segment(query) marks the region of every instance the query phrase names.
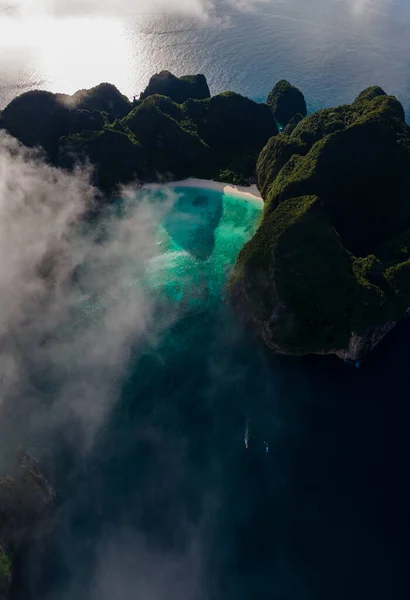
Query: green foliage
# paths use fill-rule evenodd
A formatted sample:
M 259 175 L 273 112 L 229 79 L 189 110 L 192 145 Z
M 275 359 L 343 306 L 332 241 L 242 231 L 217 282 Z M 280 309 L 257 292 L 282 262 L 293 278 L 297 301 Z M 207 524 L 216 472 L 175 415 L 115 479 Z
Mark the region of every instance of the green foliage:
M 222 171 L 232 171 L 235 175 L 235 179 L 242 182 L 246 182 L 255 177 L 255 167 L 257 159 L 261 150 L 271 136 L 277 135 L 278 131 L 273 116 L 266 105 L 260 104 L 233 92 L 227 92 L 203 101 L 189 101 L 181 107 L 187 119 L 195 124 L 198 134 L 211 149 L 209 171 L 214 178 Z
M 410 258 L 410 229 L 408 229 L 391 238 L 390 238 L 376 248 L 375 253 L 386 263 L 400 263 Z
M 283 130 L 283 133 L 287 135 L 291 135 L 291 134 L 299 123 L 302 121 L 305 115 L 300 114 L 302 113 L 297 113 L 291 118 L 289 122 Z
M 304 97 L 301 91 L 285 80 L 282 80 L 277 83 L 269 94 L 267 100 L 267 104 L 270 108 L 276 120 L 283 126 L 287 125 L 295 115 L 300 114 L 303 118 L 307 113 L 307 109 Z
M 374 113 L 369 113 L 368 117 L 354 122 L 345 129 L 326 136 L 314 144 L 306 155 L 290 158 L 268 191 L 267 198 L 274 206 L 284 199 L 297 196 L 303 193 L 316 194 L 320 197 L 335 227 L 347 248 L 352 252 L 364 256 L 385 239 L 399 232 L 405 226 L 410 226 L 410 211 L 407 202 L 403 202 L 403 197 L 410 189 L 410 177 L 406 166 L 410 161 L 409 148 L 397 143 L 396 130 L 407 128 L 403 121 L 391 128 L 383 118 L 374 118 Z M 297 128 L 291 138 L 295 136 Z
M 59 138 L 69 132 L 71 112 L 64 99 L 59 95 L 44 91 L 30 91 L 19 96 L 12 100 L 2 113 L 1 126 L 28 147 L 41 146 L 50 160 L 54 161 L 57 155 Z
M 366 285 L 369 283 L 378 286 L 383 284 L 383 263 L 374 255 L 369 255 L 367 256 L 356 259 L 353 263 L 353 270 L 356 278 L 360 281 L 362 285 Z
M 88 110 L 76 109 L 72 111 L 70 121 L 70 135 L 83 132 L 84 131 L 101 131 L 106 126 L 107 122 L 102 113 L 96 110 Z
M 404 121 L 403 109 L 396 99 L 387 95 L 379 88 L 370 88 L 362 93 L 352 105 L 323 110 L 302 120 L 289 135 L 283 134 L 269 140 L 258 161 L 258 183 L 265 201 L 264 217 L 257 233 L 240 254 L 231 284 L 233 302 L 247 319 L 264 324 L 263 335 L 271 345 L 289 353 L 327 352 L 337 349 L 346 349 L 352 332 L 362 333 L 398 319 L 410 303 L 410 132 Z
M 361 92 L 352 104 L 352 108 L 357 112 L 362 112 L 362 110 L 366 110 L 369 105 L 369 102 L 375 98 L 381 96 L 386 96 L 386 92 L 382 88 L 378 86 L 373 86 L 368 88 L 367 88 Z
M 297 139 L 281 133 L 277 136 L 271 138 L 260 154 L 257 165 L 257 175 L 258 185 L 263 197 L 266 197 L 273 182 L 276 178 L 283 167 L 286 165 L 293 155 L 302 155 L 307 151 L 306 146 Z
M 72 101 L 76 108 L 84 110 L 93 111 L 106 112 L 111 122 L 118 118 L 123 118 L 131 110 L 132 105 L 128 98 L 122 94 L 114 85 L 107 83 L 101 83 L 95 87 L 87 90 L 78 90 L 72 97 Z
M 164 96 L 151 96 L 145 100 L 126 117 L 123 122 L 143 146 L 147 164 L 146 177 L 155 179 L 156 174 L 178 178 L 184 178 L 195 174 L 199 174 L 203 164 L 209 159 L 209 148 L 199 137 L 192 122 L 188 128 L 180 107 Z
M 55 497 L 54 491 L 42 474 L 36 460 L 20 447 L 17 456 L 16 463 L 12 470 L 12 474 L 0 478 L 0 538 L 1 542 L 0 551 L 0 599 L 4 600 L 6 598 L 12 575 L 12 568 L 11 559 L 22 544 L 28 541 L 36 525 L 45 519 L 54 503 Z
M 146 89 L 141 95 L 141 100 L 144 100 L 150 96 L 155 95 L 161 95 L 169 97 L 176 103 L 181 104 L 190 99 L 205 99 L 210 97 L 210 91 L 205 76 L 201 74 L 195 75 L 188 75 L 178 78 L 168 71 L 163 71 L 152 77 Z
M 209 145 L 216 149 L 220 144 L 225 148 L 239 147 L 244 148 L 257 148 L 261 149 L 271 136 L 276 135 L 278 131 L 274 120 L 266 104 L 260 104 L 233 92 L 225 92 L 202 102 L 192 101 L 183 106 L 189 118 L 197 123 L 199 136 Z
M 352 112 L 349 106 L 341 106 L 334 108 L 324 109 L 310 115 L 299 123 L 292 132 L 291 137 L 303 144 L 310 149 L 314 143 L 320 140 L 327 135 L 345 129 L 350 123 L 353 117 Z
M 238 186 L 245 186 L 250 182 L 246 177 L 242 176 L 236 172 L 226 169 L 220 171 L 214 178 L 215 181 L 219 181 L 225 183 Z
M 1 124 L 25 144 L 32 146 L 38 145 L 44 148 L 49 159 L 65 168 L 89 162 L 94 166 L 94 182 L 105 192 L 112 192 L 116 184 L 125 183 L 136 177 L 141 181 L 152 181 L 184 178 L 189 176 L 220 179 L 226 176 L 230 183 L 246 185 L 256 179 L 256 163 L 260 152 L 270 137 L 278 133 L 274 118 L 268 107 L 231 92 L 211 98 L 204 75 L 195 75 L 178 78 L 165 71 L 153 77 L 141 100 L 134 99 L 132 103 L 111 84 L 103 83 L 89 90 L 80 90 L 71 97 L 41 92 L 32 92 L 14 100 L 3 112 Z
M 394 292 L 397 300 L 399 301 L 399 310 L 402 311 L 406 310 L 410 305 L 410 260 L 408 260 L 394 265 L 385 270 L 384 276 L 389 285 Z
M 3 600 L 9 588 L 11 581 L 11 562 L 9 556 L 0 548 L 0 599 Z
M 181 105 L 177 104 L 167 97 L 159 95 L 152 95 L 142 102 L 123 120 L 124 124 L 142 144 L 149 166 L 147 178 L 155 178 L 155 172 L 165 176 L 169 173 L 176 177 L 196 176 L 221 179 L 227 175 L 228 183 L 245 184 L 254 177 L 256 161 L 260 151 L 270 136 L 277 133 L 275 122 L 268 108 L 232 92 L 229 92 L 206 100 L 190 100 Z
M 72 169 L 76 164 L 90 161 L 94 168 L 94 183 L 105 192 L 112 192 L 118 183 L 126 183 L 140 176 L 144 169 L 143 154 L 140 145 L 128 135 L 112 128 L 106 128 L 101 132 L 87 132 L 61 138 L 59 163 L 62 167 Z

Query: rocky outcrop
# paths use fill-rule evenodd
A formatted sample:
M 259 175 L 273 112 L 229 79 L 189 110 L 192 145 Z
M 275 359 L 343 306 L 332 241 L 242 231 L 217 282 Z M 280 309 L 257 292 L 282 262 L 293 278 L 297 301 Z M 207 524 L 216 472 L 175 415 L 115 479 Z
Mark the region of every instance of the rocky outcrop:
M 200 169 L 205 169 L 210 159 L 210 148 L 199 136 L 194 123 L 189 120 L 184 110 L 169 98 L 164 96 L 153 95 L 149 97 L 133 110 L 123 121 L 125 128 L 138 140 L 141 145 L 146 167 L 139 171 L 143 180 L 154 180 L 158 174 L 166 179 L 181 179 L 189 176 L 194 173 L 198 174 Z
M 45 91 L 31 91 L 14 98 L 3 111 L 1 117 L 0 125 L 25 145 L 29 147 L 40 146 L 45 152 L 48 159 L 54 161 L 57 155 L 60 137 L 69 134 L 71 110 L 59 95 Z
M 141 94 L 140 99 L 143 100 L 153 95 L 161 95 L 169 97 L 176 103 L 181 104 L 190 99 L 195 99 L 202 100 L 210 97 L 210 91 L 205 76 L 201 74 L 183 76 L 179 78 L 168 71 L 163 71 L 152 76 L 146 89 Z
M 269 347 L 286 354 L 330 353 L 351 360 L 361 359 L 378 344 L 403 316 L 410 302 L 410 130 L 404 120 L 404 110 L 397 100 L 376 87 L 364 91 L 351 105 L 320 111 L 302 120 L 289 135 L 281 134 L 269 141 L 258 161 L 258 183 L 266 204 L 263 219 L 256 234 L 241 251 L 230 285 L 232 302 L 243 319 L 251 324 Z
M 8 555 L 0 545 L 0 600 L 6 600 L 7 594 L 8 593 L 12 578 L 11 566 L 11 562 Z
M 285 80 L 282 80 L 277 83 L 269 94 L 267 100 L 268 107 L 270 107 L 275 118 L 280 125 L 284 127 L 290 122 L 292 118 L 299 114 L 305 117 L 307 113 L 307 109 L 305 99 L 303 93 L 297 88 Z
M 142 172 L 143 156 L 141 146 L 134 137 L 128 135 L 119 129 L 109 127 L 97 132 L 88 131 L 73 135 L 62 137 L 59 144 L 58 166 L 68 169 L 72 169 L 78 164 L 86 164 L 91 163 L 94 167 L 92 178 L 94 184 L 107 193 L 111 191 L 120 183 L 125 184 L 137 179 Z
M 102 83 L 92 88 L 77 91 L 71 98 L 70 102 L 75 108 L 90 111 L 97 111 L 101 113 L 106 113 L 110 121 L 122 118 L 131 110 L 132 106 L 130 100 L 125 96 L 113 85 L 109 83 Z
M 176 77 L 167 71 L 152 77 L 150 84 L 141 99 L 132 103 L 111 84 L 103 83 L 89 90 L 81 90 L 70 96 L 40 91 L 30 92 L 16 98 L 3 111 L 0 125 L 25 145 L 42 147 L 49 162 L 69 170 L 78 165 L 93 165 L 93 183 L 109 197 L 122 185 L 134 181 L 143 182 L 164 181 L 189 177 L 198 177 L 222 180 L 228 183 L 246 185 L 255 181 L 257 159 L 266 142 L 278 132 L 274 117 L 266 104 L 260 104 L 233 92 L 227 92 L 211 98 L 206 80 L 203 75 Z
M 15 467 L 10 475 L 0 478 L 0 599 L 5 598 L 11 581 L 12 573 L 12 557 L 22 544 L 30 535 L 35 527 L 48 516 L 55 500 L 55 495 L 53 489 L 41 473 L 38 463 L 30 454 L 21 450 Z
M 287 135 L 291 135 L 291 134 L 296 127 L 303 119 L 305 115 L 300 114 L 302 113 L 298 113 L 292 117 L 289 121 L 285 128 L 283 129 L 283 133 Z

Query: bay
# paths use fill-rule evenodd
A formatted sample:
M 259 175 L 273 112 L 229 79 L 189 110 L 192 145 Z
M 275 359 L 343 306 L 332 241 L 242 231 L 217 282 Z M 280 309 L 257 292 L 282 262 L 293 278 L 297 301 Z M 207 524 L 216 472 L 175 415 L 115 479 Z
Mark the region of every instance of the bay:
M 408 385 L 409 323 L 398 328 L 359 370 L 331 358 L 294 358 L 273 356 L 239 324 L 224 300 L 226 276 L 258 217 L 242 199 L 224 198 L 222 215 L 209 232 L 201 223 L 186 231 L 177 227 L 184 208 L 162 224 L 161 238 L 176 261 L 165 260 L 150 283 L 165 295 L 167 306 L 182 305 L 180 314 L 155 346 L 136 350 L 124 368 L 121 392 L 89 452 L 82 454 L 58 431 L 59 448 L 46 458 L 60 498 L 53 530 L 40 536 L 20 556 L 12 595 L 15 600 L 112 600 L 203 600 L 250 600 L 259 596 L 280 600 L 325 600 L 406 598 L 409 594 L 409 507 L 408 460 L 410 451 Z M 410 7 L 406 2 L 382 0 L 291 0 L 260 3 L 252 13 L 222 9 L 211 22 L 173 15 L 142 15 L 133 19 L 98 17 L 34 17 L 24 22 L 5 12 L 0 19 L 0 108 L 17 94 L 35 88 L 69 93 L 108 80 L 130 97 L 140 93 L 153 73 L 166 68 L 178 74 L 205 72 L 213 93 L 232 89 L 262 102 L 276 81 L 284 77 L 304 90 L 310 110 L 351 101 L 365 86 L 378 84 L 399 98 L 410 115 L 409 35 Z M 33 452 L 42 445 L 32 440 Z M 249 429 L 249 449 L 244 445 Z
M 179 198 L 158 228 L 162 259 L 148 268 L 145 283 L 162 296 L 168 314 L 177 305 L 176 317 L 155 343 L 137 347 L 124 367 L 120 393 L 87 454 L 79 453 L 67 428 L 59 432 L 47 461 L 53 465 L 59 500 L 52 530 L 44 532 L 20 557 L 12 598 L 106 600 L 217 599 L 247 600 L 260 595 L 288 600 L 398 597 L 408 592 L 408 501 L 409 409 L 407 372 L 409 324 L 399 327 L 359 370 L 332 358 L 297 358 L 274 356 L 240 325 L 224 300 L 226 280 L 237 253 L 259 222 L 261 204 L 207 190 L 175 188 Z M 41 448 L 41 440 L 32 439 L 32 448 Z

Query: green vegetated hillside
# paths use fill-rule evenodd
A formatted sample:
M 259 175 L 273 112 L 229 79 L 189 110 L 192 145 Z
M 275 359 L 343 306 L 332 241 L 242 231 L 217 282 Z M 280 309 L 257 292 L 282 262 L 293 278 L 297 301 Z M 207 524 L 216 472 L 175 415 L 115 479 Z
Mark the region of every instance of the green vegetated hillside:
M 322 110 L 301 120 L 288 130 L 271 139 L 261 153 L 257 166 L 258 182 L 265 204 L 263 219 L 255 236 L 241 251 L 230 285 L 231 298 L 240 315 L 254 326 L 269 346 L 281 352 L 293 354 L 318 353 L 334 353 L 342 357 L 356 360 L 372 349 L 403 315 L 410 304 L 410 131 L 405 122 L 403 109 L 398 100 L 376 86 L 363 91 L 351 105 Z
M 13 575 L 13 559 L 16 553 L 32 535 L 37 525 L 44 524 L 45 520 L 51 515 L 55 500 L 55 494 L 52 488 L 41 472 L 37 461 L 29 454 L 20 448 L 15 465 L 8 476 L 0 477 L 0 600 L 6 600 Z
M 232 302 L 242 317 L 251 323 L 269 346 L 286 354 L 333 353 L 352 360 L 364 355 L 393 327 L 410 304 L 408 273 L 410 269 L 410 134 L 400 102 L 376 86 L 363 91 L 351 105 L 325 109 L 306 117 L 306 103 L 302 92 L 283 79 L 274 86 L 264 105 L 230 91 L 212 97 L 204 75 L 177 77 L 166 71 L 152 77 L 141 97 L 131 102 L 112 85 L 106 83 L 70 96 L 40 91 L 29 92 L 14 99 L 1 114 L 0 125 L 27 146 L 40 146 L 51 163 L 67 169 L 89 163 L 93 166 L 94 182 L 108 197 L 119 184 L 201 177 L 240 185 L 257 181 L 265 202 L 264 218 L 255 236 L 241 251 L 230 285 Z
M 14 99 L 2 112 L 0 125 L 26 145 L 42 147 L 48 160 L 54 164 L 69 169 L 89 161 L 94 167 L 94 183 L 105 192 L 110 192 L 118 185 L 135 180 L 146 182 L 196 177 L 213 178 L 236 184 L 247 184 L 255 180 L 257 159 L 266 142 L 278 132 L 273 111 L 265 104 L 259 104 L 232 91 L 212 97 L 204 75 L 176 77 L 165 70 L 152 78 L 139 100 L 129 101 L 114 85 L 103 83 L 89 90 L 81 90 L 70 96 L 41 91 L 28 92 Z

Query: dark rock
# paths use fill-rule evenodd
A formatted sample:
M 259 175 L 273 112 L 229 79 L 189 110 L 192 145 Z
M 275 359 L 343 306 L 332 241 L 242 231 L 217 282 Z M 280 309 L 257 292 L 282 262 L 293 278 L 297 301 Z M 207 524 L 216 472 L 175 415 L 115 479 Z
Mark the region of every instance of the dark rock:
M 267 104 L 271 109 L 274 116 L 278 123 L 284 127 L 286 126 L 295 115 L 300 114 L 305 117 L 307 113 L 307 109 L 305 99 L 302 92 L 285 80 L 282 80 L 277 83 L 269 94 L 267 100 Z
M 107 122 L 103 115 L 98 110 L 86 110 L 76 109 L 72 111 L 70 122 L 70 135 L 84 132 L 85 131 L 101 131 L 106 126 Z
M 123 118 L 131 110 L 132 105 L 129 99 L 121 93 L 114 85 L 107 83 L 102 83 L 93 88 L 81 90 L 77 91 L 72 97 L 72 102 L 75 107 L 83 110 L 105 112 L 108 116 L 110 121 Z
M 292 117 L 289 122 L 284 129 L 283 132 L 286 135 L 290 135 L 299 123 L 303 120 L 304 116 L 300 113 L 298 113 Z
M 211 161 L 209 166 L 210 176 L 217 179 L 223 179 L 220 174 L 232 173 L 230 182 L 237 184 L 245 184 L 255 176 L 255 165 L 260 152 L 271 136 L 277 135 L 278 131 L 276 124 L 269 108 L 264 104 L 260 104 L 233 92 L 227 92 L 203 101 L 195 101 L 191 100 L 184 104 L 182 108 L 185 113 L 195 125 L 199 135 L 211 149 Z
M 60 142 L 59 165 L 65 168 L 72 169 L 75 165 L 89 162 L 94 166 L 93 183 L 103 191 L 110 194 L 118 184 L 125 184 L 139 177 L 142 171 L 143 159 L 142 149 L 139 143 L 123 132 L 110 128 L 106 128 L 99 132 L 86 132 L 61 138 Z
M 0 600 L 6 600 L 7 594 L 12 580 L 11 563 L 10 559 L 8 555 L 0 545 Z
M 76 165 L 91 163 L 94 167 L 93 182 L 104 192 L 111 194 L 118 185 L 137 179 L 143 182 L 186 178 L 190 176 L 221 180 L 235 184 L 247 184 L 255 181 L 257 159 L 266 142 L 278 132 L 274 117 L 267 106 L 230 92 L 210 98 L 206 79 L 202 75 L 178 78 L 166 72 L 153 78 L 144 100 L 136 100 L 132 103 L 111 84 L 101 84 L 89 90 L 82 90 L 69 97 L 45 92 L 31 92 L 13 100 L 3 112 L 0 124 L 27 146 L 39 146 L 44 149 L 49 160 L 61 167 L 71 169 Z M 157 89 L 161 89 L 166 96 L 152 93 Z
M 410 128 L 405 124 L 402 106 L 394 97 L 388 96 L 379 88 L 368 88 L 351 105 L 320 111 L 302 120 L 289 135 L 282 134 L 270 140 L 260 156 L 258 164 L 258 182 L 266 205 L 262 222 L 255 236 L 241 251 L 230 286 L 232 300 L 241 317 L 253 325 L 270 348 L 288 354 L 331 353 L 346 359 L 359 360 L 393 328 L 410 304 L 410 245 L 406 244 L 410 236 Z
M 55 500 L 55 494 L 52 488 L 41 472 L 38 462 L 29 454 L 23 450 L 19 451 L 17 463 L 10 475 L 0 478 L 0 599 L 5 598 L 12 579 L 12 558 L 23 542 L 27 541 L 36 526 L 37 526 L 50 516 Z
M 143 100 L 153 95 L 161 95 L 169 97 L 176 103 L 181 104 L 191 98 L 200 100 L 205 99 L 210 97 L 210 91 L 205 76 L 201 74 L 184 76 L 179 78 L 168 71 L 164 71 L 152 76 L 146 89 L 141 94 L 140 98 Z
M 71 111 L 66 101 L 66 97 L 44 91 L 31 91 L 14 98 L 3 111 L 1 117 L 1 126 L 28 147 L 39 146 L 43 148 L 49 160 L 53 161 L 57 157 L 59 137 L 69 134 Z
M 157 175 L 166 179 L 178 179 L 197 174 L 199 168 L 209 161 L 209 148 L 199 136 L 193 123 L 186 120 L 179 106 L 166 97 L 154 95 L 147 98 L 124 119 L 124 124 L 141 144 L 147 164 L 146 178 L 155 179 Z

